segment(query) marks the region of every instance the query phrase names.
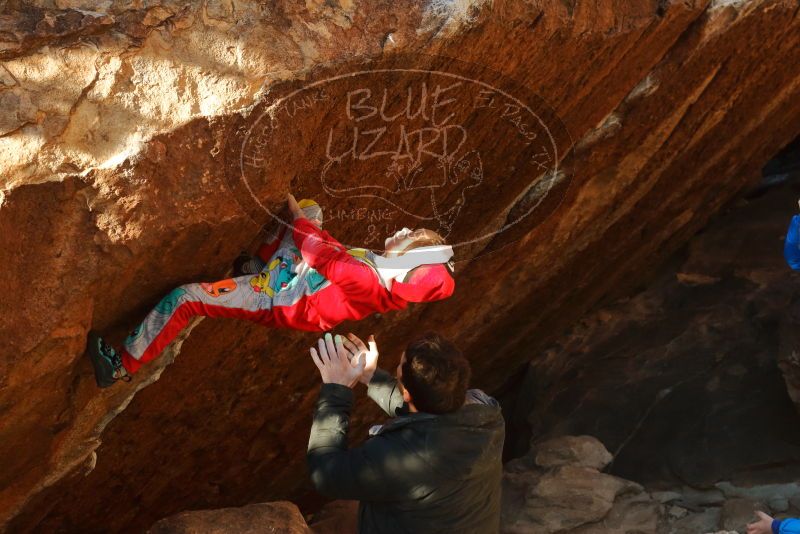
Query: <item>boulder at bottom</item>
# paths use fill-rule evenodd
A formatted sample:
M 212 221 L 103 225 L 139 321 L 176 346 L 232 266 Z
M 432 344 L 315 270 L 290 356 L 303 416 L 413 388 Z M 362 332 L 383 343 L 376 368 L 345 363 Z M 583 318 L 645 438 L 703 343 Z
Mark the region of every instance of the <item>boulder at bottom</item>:
M 154 524 L 148 532 L 150 534 L 258 534 L 264 533 L 277 534 L 310 534 L 311 532 L 297 506 L 289 502 L 281 501 L 248 505 L 243 507 L 183 512 L 163 519 Z

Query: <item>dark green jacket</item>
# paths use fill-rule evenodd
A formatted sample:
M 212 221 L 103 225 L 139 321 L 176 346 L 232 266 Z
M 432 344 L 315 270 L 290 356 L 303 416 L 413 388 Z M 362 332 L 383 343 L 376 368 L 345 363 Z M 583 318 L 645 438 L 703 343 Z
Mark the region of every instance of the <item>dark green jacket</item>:
M 347 440 L 350 412 L 353 402 L 353 390 L 340 385 L 323 384 L 314 416 L 307 456 L 312 481 L 320 493 L 334 499 L 359 500 L 359 533 L 387 533 L 422 534 L 430 533 L 489 534 L 498 532 L 500 519 L 501 456 L 504 437 L 504 423 L 498 402 L 478 390 L 470 390 L 465 405 L 454 413 L 439 415 L 406 412 L 396 380 L 380 369 L 369 384 L 368 393 L 393 420 L 369 433 L 373 434 L 361 447 L 348 449 Z

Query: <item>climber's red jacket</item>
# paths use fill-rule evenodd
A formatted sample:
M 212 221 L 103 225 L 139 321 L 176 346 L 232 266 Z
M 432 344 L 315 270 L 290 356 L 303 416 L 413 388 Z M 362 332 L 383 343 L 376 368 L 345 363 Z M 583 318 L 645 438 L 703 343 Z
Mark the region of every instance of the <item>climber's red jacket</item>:
M 346 320 L 358 320 L 370 314 L 402 309 L 410 302 L 432 301 L 450 297 L 454 288 L 454 281 L 445 265 L 423 265 L 411 271 L 409 280 L 404 283 L 394 281 L 388 291 L 369 261 L 369 253 L 361 260 L 348 253 L 342 244 L 307 220 L 303 219 L 295 221 L 292 239 L 284 239 L 285 232 L 259 251 L 268 267 L 255 275 L 246 275 L 213 283 L 198 283 L 182 285 L 166 295 L 137 328 L 126 338 L 121 356 L 123 365 L 130 374 L 136 372 L 140 366 L 158 356 L 194 316 L 224 317 L 248 320 L 269 327 L 280 327 L 311 331 L 327 331 Z
M 393 282 L 391 292 L 384 287 L 373 267 L 349 254 L 344 246 L 328 233 L 306 219 L 299 219 L 294 222 L 293 239 L 305 262 L 330 282 L 317 291 L 304 296 L 297 302 L 289 306 L 273 305 L 270 319 L 265 322 L 272 326 L 314 331 L 328 330 L 346 320 L 358 320 L 372 313 L 381 313 L 405 308 L 409 302 L 426 302 L 444 299 L 453 294 L 454 281 L 447 268 L 441 264 L 420 266 L 411 273 L 410 279 L 405 282 Z M 266 261 L 270 260 L 281 237 L 272 244 L 263 246 L 258 254 Z

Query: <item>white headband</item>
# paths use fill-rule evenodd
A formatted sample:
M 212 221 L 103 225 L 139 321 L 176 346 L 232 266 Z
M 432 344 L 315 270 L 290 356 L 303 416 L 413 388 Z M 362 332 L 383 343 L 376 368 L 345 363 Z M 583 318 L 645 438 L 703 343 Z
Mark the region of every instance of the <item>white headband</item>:
M 448 263 L 453 256 L 453 250 L 451 246 L 447 245 L 434 245 L 415 248 L 406 252 L 400 256 L 386 257 L 379 255 L 375 255 L 375 262 L 378 267 L 390 269 L 412 269 L 425 264 L 443 264 Z
M 375 255 L 373 259 L 378 270 L 378 272 L 386 287 L 390 289 L 394 279 L 404 277 L 406 273 L 413 269 L 422 265 L 431 264 L 447 264 L 453 256 L 453 251 L 451 246 L 445 245 L 435 245 L 416 248 L 408 251 L 401 256 L 391 257 L 388 258 L 380 255 Z

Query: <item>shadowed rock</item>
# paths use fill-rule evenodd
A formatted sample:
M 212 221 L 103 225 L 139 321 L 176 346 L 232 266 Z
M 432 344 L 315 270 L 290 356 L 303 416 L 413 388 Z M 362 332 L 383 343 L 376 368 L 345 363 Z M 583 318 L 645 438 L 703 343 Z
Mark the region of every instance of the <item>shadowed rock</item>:
M 148 530 L 148 534 L 307 534 L 311 533 L 297 507 L 290 502 L 275 502 L 273 503 L 254 504 L 238 508 L 185 512 L 160 520 Z

